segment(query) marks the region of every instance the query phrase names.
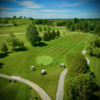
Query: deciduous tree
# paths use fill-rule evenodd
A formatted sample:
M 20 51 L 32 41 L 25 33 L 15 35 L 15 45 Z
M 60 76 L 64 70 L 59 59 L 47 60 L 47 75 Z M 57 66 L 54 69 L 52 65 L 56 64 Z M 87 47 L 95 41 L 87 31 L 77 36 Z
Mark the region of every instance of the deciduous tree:
M 4 53 L 5 51 L 5 55 L 8 50 L 8 48 L 6 44 L 5 45 L 5 41 L 4 44 L 3 44 L 1 49 Z

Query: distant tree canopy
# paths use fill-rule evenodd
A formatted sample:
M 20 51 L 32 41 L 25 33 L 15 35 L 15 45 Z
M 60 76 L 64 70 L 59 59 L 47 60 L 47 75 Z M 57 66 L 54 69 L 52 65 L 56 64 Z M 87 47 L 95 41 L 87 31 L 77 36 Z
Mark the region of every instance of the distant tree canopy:
M 66 23 L 66 28 L 69 29 L 71 28 L 69 27 L 73 24 L 72 23 L 69 19 Z
M 42 28 L 43 27 L 39 26 L 39 30 L 41 33 L 42 29 Z
M 47 19 L 37 19 L 35 23 L 39 25 L 39 24 L 43 24 L 44 25 L 49 23 L 50 21 Z
M 96 26 L 94 30 L 94 34 L 98 34 L 100 31 L 100 25 L 99 25 L 97 26 Z
M 35 43 L 39 41 L 40 43 L 41 38 L 40 40 L 39 34 L 37 30 L 37 27 L 35 27 L 34 22 L 33 24 L 28 26 L 26 29 L 27 33 L 26 31 L 26 37 L 30 43 L 34 44 Z
M 79 19 L 75 17 L 74 19 L 74 23 L 79 23 Z
M 13 18 L 16 18 L 16 16 L 13 16 Z

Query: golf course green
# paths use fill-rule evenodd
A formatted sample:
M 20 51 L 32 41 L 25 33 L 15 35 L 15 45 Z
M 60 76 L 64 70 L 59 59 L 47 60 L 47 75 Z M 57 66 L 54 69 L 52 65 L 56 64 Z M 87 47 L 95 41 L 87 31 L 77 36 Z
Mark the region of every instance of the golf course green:
M 25 36 L 25 34 L 22 34 L 16 35 L 16 37 L 24 42 L 25 46 L 22 48 L 17 47 L 15 51 L 12 51 L 12 49 L 10 46 L 7 54 L 5 54 L 0 50 L 0 63 L 4 64 L 3 65 L 1 69 L 0 67 L 0 73 L 8 75 L 12 75 L 11 76 L 16 74 L 23 78 L 27 79 L 35 83 L 41 87 L 49 96 L 52 100 L 55 100 L 58 86 L 59 78 L 62 71 L 67 68 L 68 65 L 67 64 L 69 60 L 72 56 L 78 52 L 82 52 L 85 46 L 85 42 L 88 38 L 92 36 L 92 33 L 86 32 L 88 33 L 83 32 L 83 34 L 79 34 L 82 32 L 67 31 L 67 30 L 63 28 L 64 32 L 65 30 L 65 34 L 64 36 L 63 31 L 60 31 L 61 34 L 60 37 L 58 37 L 52 40 L 48 41 L 41 41 L 40 45 L 32 46 L 27 40 Z M 38 94 L 35 90 L 32 89 L 32 90 L 27 89 L 29 87 L 23 83 L 10 83 L 9 80 L 1 78 L 0 79 L 0 99 L 2 100 L 6 100 L 2 94 L 6 94 L 8 99 L 12 97 L 13 98 L 9 100 L 18 100 L 19 98 L 19 94 L 24 90 L 21 100 L 28 100 L 29 98 L 37 96 L 39 99 L 40 100 L 41 100 Z M 100 79 L 99 81 L 100 74 L 98 70 L 98 68 L 100 64 L 100 59 L 98 58 L 93 57 L 89 57 L 90 61 L 90 63 L 89 65 L 92 72 L 96 73 L 97 83 L 100 87 Z M 1 42 L 0 48 L 1 48 L 3 43 L 5 42 L 8 45 L 6 41 L 6 39 L 10 36 L 0 36 L 0 44 Z M 41 70 L 44 70 L 42 69 L 46 70 L 47 74 L 43 76 L 41 74 Z M 59 64 L 63 63 L 65 64 L 65 68 L 61 68 Z M 31 71 L 30 68 L 32 65 L 36 69 L 35 71 Z M 16 95 L 13 97 L 12 95 L 8 95 L 14 93 L 13 92 L 14 90 Z M 65 85 L 68 79 L 66 74 L 65 83 Z M 40 36 L 43 36 L 43 34 L 44 33 L 40 32 Z M 62 100 L 66 100 L 66 97 L 64 93 L 64 99 Z M 100 91 L 96 94 L 99 96 Z M 2 32 L 4 35 L 5 31 L 4 33 L 2 28 Z M 44 65 L 42 66 L 41 67 L 41 62 Z M 25 96 L 27 93 L 28 97 Z M 13 88 L 13 84 L 14 86 L 16 88 Z M 57 60 L 57 64 L 55 63 Z M 52 65 L 49 64 L 52 63 Z M 24 25 L 23 28 L 25 27 Z M 23 86 L 21 85 L 24 84 Z M 95 68 L 94 66 L 95 64 Z

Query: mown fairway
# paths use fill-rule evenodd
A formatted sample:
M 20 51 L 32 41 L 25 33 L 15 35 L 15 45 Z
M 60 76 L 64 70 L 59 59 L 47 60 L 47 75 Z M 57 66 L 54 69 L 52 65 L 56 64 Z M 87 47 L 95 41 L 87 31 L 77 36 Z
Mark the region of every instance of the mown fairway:
M 9 32 L 17 33 L 21 33 L 26 32 L 26 29 L 27 25 L 22 25 L 20 26 L 16 26 L 4 27 L 0 27 L 0 35 L 7 34 L 11 33 Z M 55 27 L 51 26 L 50 25 L 52 31 L 53 30 L 66 30 L 66 27 L 61 27 L 53 26 Z M 47 30 L 48 28 L 48 26 L 41 26 L 42 30 L 43 31 L 44 31 L 44 27 L 46 27 Z M 38 31 L 39 31 L 39 27 L 40 26 L 36 25 Z
M 64 36 L 61 31 L 61 37 L 55 39 L 50 41 L 42 41 L 41 44 L 33 46 L 27 41 L 25 36 L 23 35 L 25 34 L 19 35 L 15 35 L 25 43 L 25 48 L 19 49 L 17 47 L 16 51 L 12 52 L 11 49 L 12 48 L 8 48 L 10 49 L 8 54 L 6 55 L 4 55 L 2 51 L 0 54 L 0 62 L 4 64 L 3 66 L 4 67 L 0 69 L 0 73 L 1 73 L 9 75 L 13 75 L 18 74 L 22 77 L 32 81 L 33 82 L 37 84 L 41 87 L 42 87 L 45 92 L 49 95 L 52 100 L 55 100 L 56 96 L 56 95 L 58 84 L 60 74 L 64 69 L 60 67 L 60 63 L 64 63 L 67 69 L 67 63 L 68 61 L 72 55 L 77 53 L 78 52 L 82 52 L 82 51 L 84 48 L 84 42 L 92 35 L 87 33 L 85 33 L 81 34 L 77 32 L 72 32 L 66 31 L 66 33 Z M 51 61 L 49 59 L 53 59 L 51 60 L 52 65 L 51 65 L 47 63 L 45 65 L 41 66 L 41 61 L 43 61 L 39 58 L 42 58 L 44 63 L 45 62 Z M 42 69 L 45 69 L 47 72 L 47 74 L 43 76 L 40 75 Z M 0 37 L 0 40 L 1 44 L 3 43 L 8 36 L 4 36 L 6 37 Z M 36 69 L 36 71 L 32 71 L 30 70 L 30 66 L 34 65 Z M 59 64 L 55 64 L 55 61 L 59 62 L 57 63 Z M 48 59 L 45 58 L 44 59 L 45 55 Z M 41 60 L 37 62 L 36 61 L 40 59 Z M 0 49 L 1 47 L 3 45 L 0 45 Z M 7 96 L 9 94 L 8 92 Z M 5 91 L 7 91 L 6 89 Z M 25 90 L 24 92 L 26 92 Z M 23 92 L 23 89 L 22 90 Z M 34 96 L 34 93 L 33 94 Z M 16 96 L 17 98 L 17 95 Z

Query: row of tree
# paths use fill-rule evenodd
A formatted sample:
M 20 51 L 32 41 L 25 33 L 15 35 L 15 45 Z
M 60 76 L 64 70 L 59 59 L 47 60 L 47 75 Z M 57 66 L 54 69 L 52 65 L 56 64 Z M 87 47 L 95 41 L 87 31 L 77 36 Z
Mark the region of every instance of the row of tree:
M 94 31 L 94 35 L 90 37 L 88 41 L 86 43 L 86 49 L 88 54 L 92 56 L 100 57 L 100 26 L 97 26 Z
M 49 27 L 45 28 L 47 27 L 43 27 L 43 30 L 41 26 L 39 26 L 39 30 L 40 32 L 43 31 L 51 31 L 51 28 Z
M 94 31 L 95 27 L 98 25 L 100 25 L 100 23 L 90 22 L 85 21 L 77 23 L 74 23 L 70 21 L 67 21 L 66 26 L 66 28 L 71 30 L 72 31 L 76 30 L 89 31 Z M 76 20 L 75 22 L 77 22 Z
M 95 100 L 93 99 L 94 95 L 94 92 L 98 91 L 99 89 L 100 91 L 100 88 L 97 86 L 95 76 L 93 72 L 91 72 L 89 66 L 87 64 L 86 58 L 80 53 L 78 53 L 75 55 L 69 60 L 68 65 L 68 69 L 67 76 L 69 79 L 66 84 L 66 90 L 67 100 Z M 97 98 L 94 99 L 98 100 Z
M 27 38 L 30 43 L 31 41 L 31 44 L 34 44 L 38 42 L 39 44 L 42 39 L 39 35 L 39 32 L 37 31 L 37 27 L 35 25 L 33 21 L 32 25 L 29 25 L 26 29 L 27 33 L 26 31 L 26 38 Z M 51 28 L 49 27 L 48 26 L 48 31 L 46 29 L 46 27 L 44 27 L 44 31 L 47 31 L 47 32 L 45 32 L 43 36 L 43 40 L 46 41 L 53 39 L 57 36 L 57 37 L 61 35 L 60 34 L 59 29 L 56 33 L 54 30 L 51 32 Z M 43 31 L 42 30 L 42 28 L 40 25 L 39 27 L 39 31 Z
M 46 41 L 53 39 L 57 36 L 58 38 L 60 35 L 60 33 L 58 29 L 56 33 L 54 30 L 52 32 L 48 31 L 47 30 L 47 34 L 46 31 L 43 36 L 43 40 Z

